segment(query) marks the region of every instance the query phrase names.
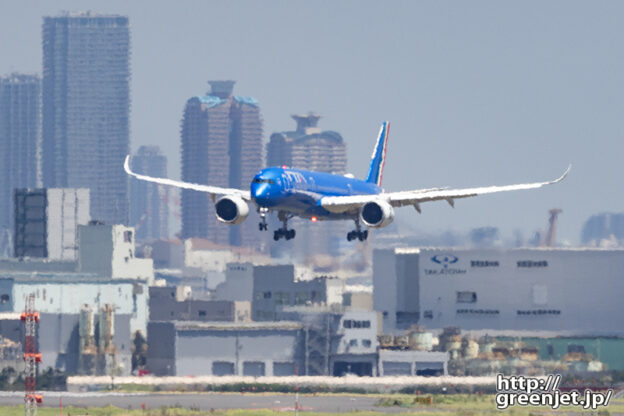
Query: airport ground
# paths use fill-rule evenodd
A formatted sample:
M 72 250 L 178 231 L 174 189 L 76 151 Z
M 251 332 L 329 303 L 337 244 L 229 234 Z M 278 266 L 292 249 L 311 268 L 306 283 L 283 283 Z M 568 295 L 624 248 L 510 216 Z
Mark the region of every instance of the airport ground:
M 80 416 L 84 415 L 95 416 L 197 416 L 201 415 L 222 416 L 268 416 L 295 413 L 295 394 L 235 393 L 155 393 L 143 394 L 50 392 L 45 394 L 44 404 L 39 408 L 38 416 L 59 416 L 59 398 L 63 396 L 63 415 Z M 339 415 L 367 416 L 392 414 L 417 415 L 493 415 L 502 413 L 495 408 L 494 395 L 424 395 L 417 399 L 415 395 L 393 394 L 319 394 L 315 395 L 299 395 L 300 416 L 323 416 Z M 0 416 L 20 416 L 24 414 L 23 396 L 19 393 L 1 392 L 0 397 Z M 548 408 L 516 407 L 505 411 L 515 416 L 532 415 L 577 415 L 587 413 L 579 408 L 566 408 L 555 412 Z M 609 406 L 593 414 L 606 415 L 624 415 L 624 397 L 619 397 L 612 400 Z

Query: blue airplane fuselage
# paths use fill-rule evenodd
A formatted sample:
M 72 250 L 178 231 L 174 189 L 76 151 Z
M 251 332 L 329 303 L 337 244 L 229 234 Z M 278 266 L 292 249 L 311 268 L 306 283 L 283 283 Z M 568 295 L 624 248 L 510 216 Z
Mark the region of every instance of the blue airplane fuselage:
M 291 213 L 304 217 L 316 217 L 320 219 L 343 219 L 352 215 L 347 213 L 336 214 L 328 211 L 319 204 L 322 197 L 329 196 L 373 195 L 381 193 L 382 189 L 375 184 L 351 177 L 326 173 L 280 167 L 269 167 L 258 172 L 252 181 L 250 190 L 252 199 L 260 207 Z

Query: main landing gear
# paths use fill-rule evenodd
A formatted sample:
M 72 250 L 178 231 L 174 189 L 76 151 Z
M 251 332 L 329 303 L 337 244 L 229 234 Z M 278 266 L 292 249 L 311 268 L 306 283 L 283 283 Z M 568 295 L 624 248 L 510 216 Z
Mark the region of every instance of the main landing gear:
M 359 218 L 355 220 L 356 230 L 350 231 L 347 235 L 347 240 L 350 241 L 357 239 L 359 239 L 359 241 L 364 241 L 367 239 L 368 235 L 368 230 L 366 230 L 362 231 L 360 226 L 359 219 Z
M 283 237 L 287 240 L 293 239 L 295 237 L 296 233 L 294 229 L 289 230 L 287 227 L 287 223 L 288 219 L 292 218 L 292 215 L 287 214 L 281 211 L 278 214 L 278 219 L 283 222 L 283 227 L 279 229 L 274 231 L 274 240 L 277 241 Z
M 261 221 L 259 224 L 259 230 L 262 231 L 266 231 L 268 230 L 268 226 L 266 221 L 266 217 L 268 212 L 268 208 L 264 207 L 259 207 L 258 210 L 259 216 L 260 214 Z

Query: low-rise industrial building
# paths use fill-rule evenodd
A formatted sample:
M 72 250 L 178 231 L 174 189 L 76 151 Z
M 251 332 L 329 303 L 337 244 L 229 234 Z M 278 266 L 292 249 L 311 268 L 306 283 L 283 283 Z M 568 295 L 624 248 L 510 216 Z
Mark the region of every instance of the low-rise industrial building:
M 51 368 L 68 374 L 105 375 L 129 375 L 131 371 L 132 337 L 130 328 L 131 314 L 115 313 L 110 305 L 104 305 L 99 309 L 85 308 L 91 311 L 90 319 L 84 319 L 84 311 L 77 313 L 56 312 L 41 312 L 38 327 L 38 348 L 42 355 L 41 369 Z M 19 313 L 0 313 L 0 336 L 20 344 L 20 350 L 24 342 L 24 326 Z
M 76 273 L 69 274 L 61 273 L 53 273 L 33 276 L 25 273 L 0 273 L 0 299 L 5 299 L 5 302 L 0 301 L 0 312 L 22 312 L 25 308 L 26 299 L 30 293 L 35 293 L 35 308 L 42 314 L 67 315 L 78 315 L 82 308 L 86 304 L 98 309 L 106 305 L 112 305 L 116 315 L 127 315 L 129 319 L 129 326 L 132 333 L 139 331 L 145 334 L 148 315 L 148 286 L 146 281 L 131 279 L 104 279 L 93 275 Z
M 342 293 L 344 289 L 344 281 L 338 278 L 327 276 L 316 277 L 309 280 L 296 280 L 294 265 L 276 265 L 274 266 L 257 266 L 253 268 L 253 286 L 252 319 L 256 321 L 268 321 L 275 320 L 277 313 L 285 307 L 301 305 L 342 305 Z
M 149 287 L 149 301 L 150 321 L 218 321 L 241 322 L 251 320 L 251 303 L 247 301 L 211 300 L 193 299 L 191 296 L 191 291 L 181 294 L 181 288 L 177 287 L 153 287 Z
M 562 331 L 579 335 L 623 335 L 624 329 L 617 318 L 624 315 L 624 303 L 620 302 L 624 294 L 624 250 L 528 248 L 507 250 L 481 249 L 399 248 L 375 250 L 373 270 L 374 290 L 374 309 L 382 312 L 385 332 L 395 332 L 419 323 L 429 329 L 441 329 L 448 326 L 458 326 L 466 330 L 488 330 Z
M 234 323 L 202 322 L 181 322 L 150 322 L 148 326 L 148 351 L 147 366 L 154 375 L 215 375 L 280 376 L 295 375 L 298 369 L 303 367 L 301 347 L 302 325 L 297 322 L 256 322 Z

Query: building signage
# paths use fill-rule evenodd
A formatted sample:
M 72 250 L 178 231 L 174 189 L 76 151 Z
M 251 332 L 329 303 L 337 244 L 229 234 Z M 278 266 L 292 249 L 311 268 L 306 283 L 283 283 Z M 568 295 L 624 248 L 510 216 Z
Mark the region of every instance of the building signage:
M 484 268 L 487 267 L 499 267 L 499 261 L 487 260 L 471 260 L 471 267 L 475 268 L 476 267 Z
M 520 268 L 528 268 L 543 267 L 547 267 L 549 263 L 545 260 L 538 261 L 528 260 L 523 260 L 521 261 L 517 261 L 517 267 Z
M 458 257 L 450 254 L 439 254 L 432 257 L 431 258 L 433 265 L 430 269 L 424 269 L 424 273 L 427 275 L 452 275 L 465 274 L 467 269 L 461 269 L 456 266 L 458 262 Z

